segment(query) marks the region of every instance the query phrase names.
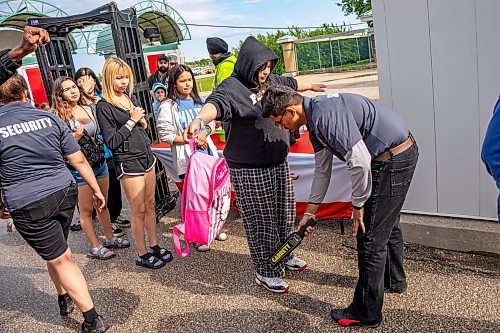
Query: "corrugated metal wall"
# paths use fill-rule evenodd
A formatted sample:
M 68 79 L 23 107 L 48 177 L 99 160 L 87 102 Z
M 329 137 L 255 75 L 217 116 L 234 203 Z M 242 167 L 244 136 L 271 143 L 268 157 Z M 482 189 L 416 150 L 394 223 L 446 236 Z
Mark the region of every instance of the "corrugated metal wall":
M 490 218 L 496 218 L 496 204 L 497 190 L 493 181 L 486 172 L 480 158 L 481 144 L 495 103 L 500 92 L 500 26 L 497 22 L 500 11 L 500 0 L 372 0 L 374 21 L 381 102 L 389 106 L 406 120 L 415 136 L 421 152 L 418 168 L 405 204 L 405 210 L 433 213 Z

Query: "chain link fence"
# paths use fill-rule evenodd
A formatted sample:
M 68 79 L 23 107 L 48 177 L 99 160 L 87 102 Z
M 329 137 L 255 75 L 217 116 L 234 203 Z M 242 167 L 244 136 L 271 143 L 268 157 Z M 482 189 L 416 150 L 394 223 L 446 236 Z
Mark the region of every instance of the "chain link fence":
M 334 69 L 338 67 L 345 67 L 349 65 L 375 65 L 371 40 L 370 36 L 365 36 L 361 37 L 347 37 L 340 39 L 339 38 L 324 40 L 301 42 L 295 44 L 296 50 L 298 71 L 301 72 L 325 69 Z

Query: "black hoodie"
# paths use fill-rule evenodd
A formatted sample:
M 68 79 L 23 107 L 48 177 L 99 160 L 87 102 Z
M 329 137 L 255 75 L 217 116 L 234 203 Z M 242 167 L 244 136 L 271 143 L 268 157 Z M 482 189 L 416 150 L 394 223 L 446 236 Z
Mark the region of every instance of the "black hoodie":
M 213 93 L 208 97 L 206 102 L 214 105 L 217 110 L 217 119 L 230 123 L 231 129 L 226 135 L 227 142 L 224 151 L 224 155 L 230 168 L 262 168 L 276 166 L 285 162 L 289 149 L 289 135 L 288 130 L 278 128 L 271 119 L 263 118 L 261 114 L 262 104 L 251 89 L 256 87 L 252 79 L 260 68 L 268 61 L 273 61 L 273 68 L 278 58 L 270 48 L 253 37 L 248 37 L 242 45 L 232 76 L 223 81 Z M 268 79 L 269 84 L 283 84 L 297 90 L 297 82 L 294 78 L 283 77 L 271 74 Z

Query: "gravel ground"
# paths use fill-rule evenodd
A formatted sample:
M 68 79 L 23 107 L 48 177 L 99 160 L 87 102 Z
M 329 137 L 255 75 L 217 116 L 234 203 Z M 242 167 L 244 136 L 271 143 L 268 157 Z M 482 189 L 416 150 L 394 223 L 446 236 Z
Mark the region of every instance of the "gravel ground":
M 203 253 L 193 252 L 186 258 L 177 257 L 165 267 L 154 272 L 135 266 L 133 249 L 117 250 L 117 257 L 109 261 L 95 261 L 85 257 L 89 245 L 82 231 L 70 233 L 69 242 L 76 261 L 87 279 L 97 309 L 112 326 L 109 332 L 245 332 L 336 332 L 351 331 L 331 322 L 329 315 L 330 307 L 345 307 L 350 303 L 357 278 L 357 267 L 355 245 L 347 223 L 345 235 L 341 235 L 338 221 L 321 221 L 314 234 L 299 247 L 296 253 L 310 264 L 309 269 L 303 272 L 287 272 L 286 279 L 291 286 L 290 294 L 274 295 L 255 285 L 253 270 L 241 220 L 233 212 L 225 227 L 229 237 L 225 242 L 214 242 L 211 252 Z M 385 332 L 500 332 L 500 258 L 438 250 L 412 244 L 406 244 L 406 266 L 409 286 L 407 292 L 401 295 L 387 293 L 384 306 L 384 322 L 376 331 Z M 0 223 L 0 333 L 21 332 L 73 332 L 78 329 L 82 319 L 81 313 L 76 311 L 66 318 L 59 317 L 56 293 L 47 274 L 44 262 L 31 250 L 17 232 L 7 232 L 5 220 Z M 298 76 L 299 80 L 327 85 L 327 93 L 346 91 L 359 93 L 378 100 L 377 70 L 364 71 Z M 163 218 L 159 226 L 162 242 L 172 249 L 171 227 L 179 222 L 179 206 Z M 132 240 L 130 229 L 126 229 L 127 237 Z M 371 329 L 352 329 L 358 333 Z M 129 216 L 126 208 L 123 215 Z
M 291 286 L 290 294 L 273 295 L 256 285 L 241 220 L 235 212 L 225 226 L 229 237 L 225 242 L 215 242 L 210 252 L 204 253 L 193 252 L 186 258 L 175 257 L 166 267 L 156 271 L 151 271 L 134 266 L 134 253 L 133 249 L 119 250 L 116 258 L 106 262 L 92 260 L 85 257 L 88 245 L 82 232 L 71 232 L 69 240 L 76 261 L 86 276 L 97 310 L 113 325 L 109 332 L 321 332 L 349 331 L 332 323 L 329 317 L 329 308 L 347 306 L 351 300 L 357 276 L 355 243 L 346 224 L 346 235 L 341 235 L 338 221 L 322 221 L 313 235 L 303 243 L 296 253 L 309 262 L 310 268 L 303 272 L 288 272 L 286 278 Z M 404 295 L 387 294 L 384 307 L 384 323 L 376 330 L 382 332 L 500 332 L 500 258 L 445 251 L 407 244 L 406 264 L 409 287 Z M 44 263 L 26 244 L 16 232 L 6 232 L 6 223 L 0 223 L 0 253 L 2 253 L 0 273 L 0 332 L 71 332 L 77 330 L 82 319 L 78 310 L 65 319 L 59 317 L 56 294 L 47 275 Z M 170 228 L 179 222 L 179 207 L 164 217 L 159 225 L 160 232 L 165 234 L 161 240 L 172 249 Z M 126 235 L 131 239 L 129 228 Z

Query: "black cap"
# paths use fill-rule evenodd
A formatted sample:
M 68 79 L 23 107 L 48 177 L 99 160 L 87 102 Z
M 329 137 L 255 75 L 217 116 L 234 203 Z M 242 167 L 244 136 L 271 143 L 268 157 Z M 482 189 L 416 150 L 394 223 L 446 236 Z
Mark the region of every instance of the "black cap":
M 160 62 L 158 61 L 163 60 L 167 62 L 169 61 L 168 57 L 165 55 L 161 55 L 157 58 L 157 62 Z
M 228 45 L 223 39 L 216 37 L 211 37 L 206 39 L 208 53 L 210 54 L 227 53 L 228 51 Z

